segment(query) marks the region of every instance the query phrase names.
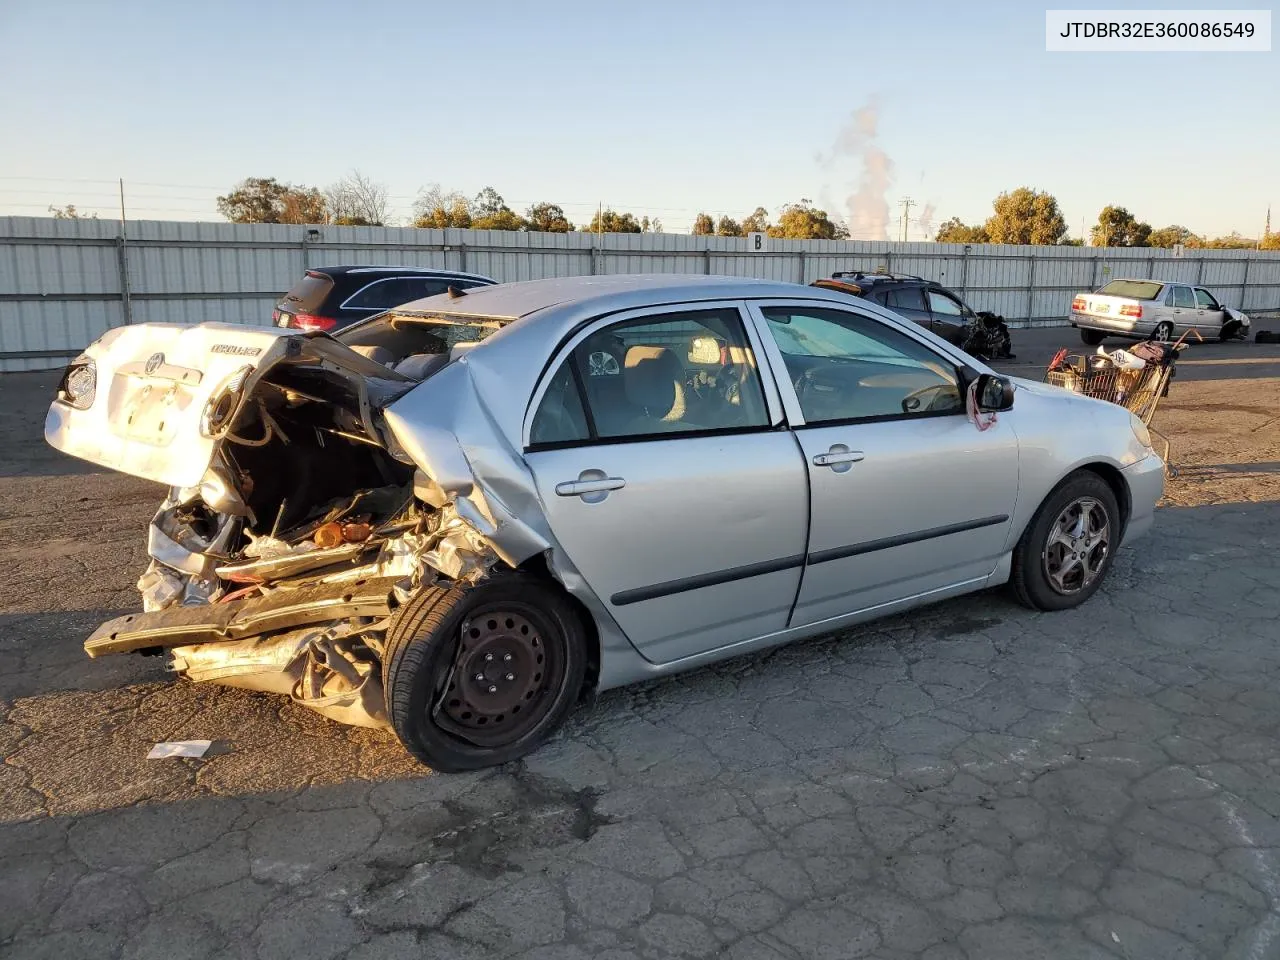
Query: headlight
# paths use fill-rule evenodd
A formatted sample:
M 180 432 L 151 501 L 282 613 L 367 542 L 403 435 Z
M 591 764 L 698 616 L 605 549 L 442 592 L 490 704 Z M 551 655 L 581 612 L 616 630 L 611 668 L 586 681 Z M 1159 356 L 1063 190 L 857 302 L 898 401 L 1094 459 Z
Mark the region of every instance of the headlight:
M 96 363 L 91 359 L 87 358 L 68 365 L 59 388 L 59 399 L 78 409 L 86 409 L 93 405 L 96 394 Z
M 200 431 L 204 436 L 212 438 L 219 436 L 228 428 L 235 419 L 242 402 L 244 386 L 253 368 L 246 365 L 228 379 L 210 398 L 201 416 Z
M 1141 445 L 1145 448 L 1152 450 L 1153 446 L 1150 433 L 1146 425 L 1140 418 L 1131 413 L 1130 418 L 1131 429 L 1134 435 Z

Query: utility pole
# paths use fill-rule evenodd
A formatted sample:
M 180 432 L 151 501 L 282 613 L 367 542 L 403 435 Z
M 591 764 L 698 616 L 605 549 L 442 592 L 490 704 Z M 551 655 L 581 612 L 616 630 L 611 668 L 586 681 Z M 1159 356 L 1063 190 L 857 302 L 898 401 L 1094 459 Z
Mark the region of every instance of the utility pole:
M 121 231 L 122 237 L 127 236 L 124 192 L 123 179 L 119 178 L 120 209 L 121 215 Z
M 911 206 L 915 205 L 915 201 L 909 197 L 905 197 L 900 200 L 902 208 L 900 235 L 900 239 L 905 242 L 907 239 L 909 211 Z

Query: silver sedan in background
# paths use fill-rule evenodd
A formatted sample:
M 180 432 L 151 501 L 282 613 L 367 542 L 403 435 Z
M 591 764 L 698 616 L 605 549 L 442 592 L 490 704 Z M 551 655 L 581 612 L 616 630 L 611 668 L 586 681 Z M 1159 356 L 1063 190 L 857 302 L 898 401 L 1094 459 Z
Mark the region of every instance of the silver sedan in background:
M 813 287 L 726 277 L 613 276 L 535 281 L 452 292 L 405 305 L 332 336 L 219 325 L 140 325 L 112 330 L 69 367 L 47 419 L 46 438 L 61 450 L 170 486 L 148 538 L 152 563 L 140 582 L 146 611 L 106 623 L 85 643 L 90 655 L 167 649 L 182 676 L 280 692 L 341 721 L 390 726 L 414 755 L 443 771 L 507 762 L 532 750 L 560 724 L 582 693 L 661 676 L 1003 583 L 1036 609 L 1059 610 L 1084 602 L 1102 585 L 1118 548 L 1150 528 L 1164 473 L 1144 425 L 1122 408 L 1037 383 L 1005 379 L 931 333 L 871 303 Z
M 1077 294 L 1072 301 L 1070 323 L 1080 330 L 1082 340 L 1089 345 L 1098 345 L 1108 336 L 1169 341 L 1193 330 L 1203 338 L 1229 340 L 1246 336 L 1250 328 L 1250 318 L 1243 313 L 1221 304 L 1215 296 L 1203 287 L 1144 279 L 1113 279 L 1095 292 Z

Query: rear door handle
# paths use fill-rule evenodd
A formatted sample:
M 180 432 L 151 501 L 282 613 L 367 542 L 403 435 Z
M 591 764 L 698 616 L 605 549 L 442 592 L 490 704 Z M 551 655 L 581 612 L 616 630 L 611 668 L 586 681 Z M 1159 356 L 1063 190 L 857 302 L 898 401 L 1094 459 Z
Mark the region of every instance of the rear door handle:
M 558 496 L 567 497 L 604 493 L 622 488 L 626 485 L 623 477 L 605 477 L 597 479 L 583 479 L 558 483 L 555 488 L 555 492 Z
M 864 457 L 863 451 L 853 451 L 845 449 L 833 449 L 831 451 L 815 455 L 812 459 L 813 464 L 817 466 L 834 467 L 839 468 L 842 464 L 844 469 L 848 469 L 849 464 L 862 461 Z

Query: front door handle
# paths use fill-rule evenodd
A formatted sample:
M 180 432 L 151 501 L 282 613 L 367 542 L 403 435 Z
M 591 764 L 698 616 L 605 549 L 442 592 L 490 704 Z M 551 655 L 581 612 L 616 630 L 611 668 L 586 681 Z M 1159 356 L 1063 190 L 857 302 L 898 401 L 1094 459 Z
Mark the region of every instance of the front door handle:
M 594 494 L 605 494 L 611 491 L 623 488 L 625 484 L 624 477 L 607 477 L 586 478 L 558 483 L 555 488 L 555 493 L 560 497 L 588 496 Z
M 836 472 L 843 472 L 850 469 L 852 463 L 859 462 L 865 458 L 862 451 L 851 450 L 843 444 L 834 444 L 827 453 L 816 454 L 812 459 L 814 466 L 829 467 Z

